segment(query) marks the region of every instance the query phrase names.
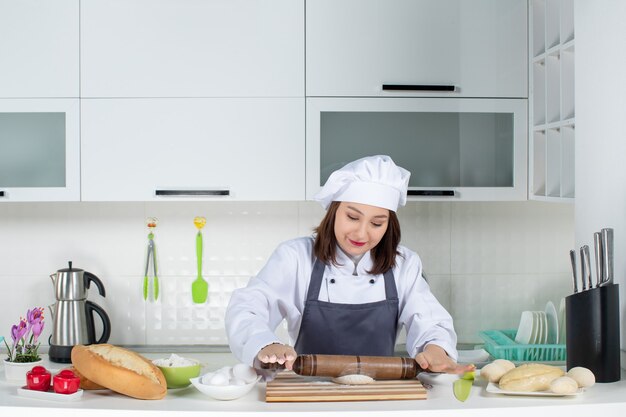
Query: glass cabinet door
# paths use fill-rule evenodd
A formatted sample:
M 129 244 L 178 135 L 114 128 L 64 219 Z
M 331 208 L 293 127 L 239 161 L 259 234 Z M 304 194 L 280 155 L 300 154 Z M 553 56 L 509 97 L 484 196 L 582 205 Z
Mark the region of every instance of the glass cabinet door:
M 474 200 L 511 200 L 526 199 L 527 152 L 526 147 L 526 100 L 472 99 L 333 99 L 311 98 L 307 102 L 307 197 L 311 198 L 333 171 L 351 161 L 368 155 L 385 154 L 391 156 L 394 161 L 411 172 L 409 197 Z
M 79 200 L 79 163 L 78 100 L 67 99 L 15 100 L 0 100 L 0 201 L 70 201 Z

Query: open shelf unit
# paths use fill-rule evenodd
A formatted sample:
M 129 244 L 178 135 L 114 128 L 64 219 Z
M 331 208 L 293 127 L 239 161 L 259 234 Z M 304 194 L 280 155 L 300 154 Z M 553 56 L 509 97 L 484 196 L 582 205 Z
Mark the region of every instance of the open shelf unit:
M 575 194 L 574 173 L 575 105 L 574 82 L 574 0 L 530 0 L 530 41 L 529 77 L 530 93 L 529 125 L 530 139 L 530 170 L 529 193 L 530 199 L 550 201 L 573 201 Z

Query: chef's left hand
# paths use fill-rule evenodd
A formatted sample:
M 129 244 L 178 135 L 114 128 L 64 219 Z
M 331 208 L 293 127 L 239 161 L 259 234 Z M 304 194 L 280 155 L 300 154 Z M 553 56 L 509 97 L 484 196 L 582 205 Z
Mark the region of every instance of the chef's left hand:
M 429 344 L 424 349 L 424 350 L 415 357 L 417 364 L 423 369 L 433 372 L 439 372 L 455 374 L 461 374 L 475 370 L 475 365 L 472 364 L 468 365 L 459 364 L 449 357 L 444 349 L 439 346 L 433 344 Z

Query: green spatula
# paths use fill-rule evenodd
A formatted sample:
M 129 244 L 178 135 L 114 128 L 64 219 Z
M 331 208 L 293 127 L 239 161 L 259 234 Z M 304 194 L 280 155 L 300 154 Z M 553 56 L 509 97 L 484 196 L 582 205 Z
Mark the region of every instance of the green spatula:
M 192 283 L 192 298 L 194 303 L 205 303 L 208 295 L 208 283 L 202 278 L 202 264 L 203 242 L 201 230 L 206 223 L 206 219 L 203 217 L 196 217 L 194 220 L 194 224 L 198 230 L 196 237 L 196 244 L 197 266 L 198 270 L 197 273 L 197 277 Z

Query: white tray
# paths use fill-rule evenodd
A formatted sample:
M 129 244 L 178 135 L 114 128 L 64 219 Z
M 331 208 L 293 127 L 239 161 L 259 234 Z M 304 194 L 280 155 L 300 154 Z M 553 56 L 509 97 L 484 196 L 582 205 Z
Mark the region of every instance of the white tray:
M 548 391 L 525 392 L 515 391 L 509 391 L 500 389 L 496 384 L 490 382 L 486 387 L 486 391 L 492 393 L 496 394 L 511 395 L 521 396 L 552 397 L 575 396 L 582 394 L 585 390 L 583 388 L 579 388 L 577 392 L 569 394 L 561 394 Z
M 71 402 L 76 401 L 81 399 L 84 390 L 80 389 L 76 392 L 72 394 L 63 394 L 55 393 L 52 389 L 48 391 L 44 391 L 30 390 L 25 386 L 17 389 L 18 396 L 35 399 L 39 399 L 46 400 L 62 402 Z

